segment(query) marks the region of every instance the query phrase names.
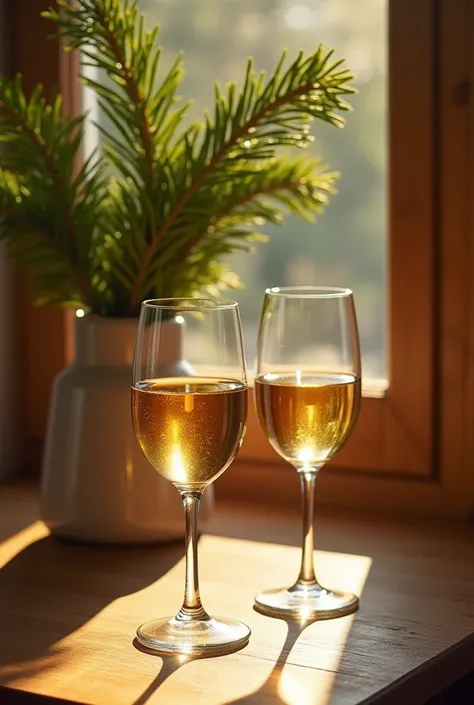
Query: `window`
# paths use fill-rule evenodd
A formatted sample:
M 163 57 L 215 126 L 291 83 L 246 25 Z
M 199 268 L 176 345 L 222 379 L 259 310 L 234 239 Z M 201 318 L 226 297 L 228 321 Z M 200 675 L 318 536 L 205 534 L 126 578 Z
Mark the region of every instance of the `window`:
M 348 116 L 346 128 L 342 131 L 316 122 L 312 131 L 316 139 L 309 151 L 313 156 L 321 156 L 330 169 L 342 171 L 337 196 L 315 226 L 295 217 L 287 219 L 283 227 L 266 228 L 272 242 L 257 247 L 254 255 L 231 260 L 246 288 L 232 294 L 240 303 L 244 326 L 249 366 L 253 359 L 264 287 L 297 283 L 349 286 L 355 290 L 366 378 L 386 378 L 386 360 L 387 124 L 387 0 L 262 0 L 225 0 L 217 4 L 213 0 L 139 0 L 150 24 L 162 26 L 159 39 L 165 49 L 165 60 L 184 50 L 186 73 L 182 91 L 184 98 L 193 100 L 192 117 L 197 119 L 213 102 L 213 87 L 216 80 L 224 85 L 231 80 L 241 84 L 247 58 L 253 56 L 257 70 L 271 71 L 285 48 L 291 58 L 301 49 L 310 53 L 318 40 L 335 50 L 337 57 L 346 57 L 348 66 L 357 76 L 358 95 L 351 101 L 356 111 Z
M 355 109 L 342 132 L 316 120 L 313 130 L 315 141 L 307 156 L 320 156 L 331 170 L 341 170 L 342 176 L 338 188 L 339 193 L 316 225 L 295 217 L 288 218 L 282 227 L 275 226 L 265 229 L 271 240 L 270 245 L 259 245 L 252 256 L 232 257 L 231 264 L 244 284 L 244 289 L 231 292 L 240 304 L 244 326 L 247 357 L 251 368 L 254 356 L 263 291 L 266 286 L 304 283 L 349 286 L 355 291 L 363 356 L 365 379 L 382 381 L 387 377 L 386 334 L 387 330 L 386 261 L 387 227 L 387 113 L 388 8 L 387 0 L 282 0 L 277 1 L 226 0 L 222 2 L 190 0 L 139 0 L 150 26 L 161 25 L 159 40 L 164 48 L 163 73 L 178 52 L 185 51 L 186 74 L 182 87 L 183 98 L 194 101 L 187 119 L 201 118 L 205 109 L 213 105 L 213 89 L 216 79 L 223 85 L 232 80 L 241 86 L 247 58 L 253 56 L 257 69 L 271 71 L 284 47 L 292 58 L 302 49 L 310 54 L 319 39 L 339 57 L 346 57 L 349 68 L 356 73 L 359 92 L 351 101 Z M 85 90 L 84 99 L 92 117 L 111 124 L 98 109 L 95 95 Z M 91 125 L 89 136 L 91 148 L 98 138 Z

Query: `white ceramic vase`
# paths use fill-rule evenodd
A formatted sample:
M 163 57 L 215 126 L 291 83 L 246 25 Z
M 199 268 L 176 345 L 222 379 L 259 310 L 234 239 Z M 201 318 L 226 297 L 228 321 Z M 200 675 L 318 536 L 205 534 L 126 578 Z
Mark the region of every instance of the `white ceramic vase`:
M 184 536 L 184 522 L 181 498 L 172 484 L 162 478 L 151 466 L 141 452 L 132 427 L 130 404 L 133 352 L 138 319 L 111 319 L 89 316 L 76 320 L 74 361 L 57 375 L 53 387 L 43 465 L 41 491 L 41 517 L 53 534 L 74 540 L 102 543 L 140 543 L 172 540 Z M 181 358 L 181 330 L 179 324 L 170 321 L 162 332 L 162 350 L 166 348 L 166 359 L 162 358 L 163 368 L 167 375 L 185 374 L 186 364 Z M 205 524 L 213 507 L 213 488 L 209 487 L 204 494 L 201 506 L 201 525 Z

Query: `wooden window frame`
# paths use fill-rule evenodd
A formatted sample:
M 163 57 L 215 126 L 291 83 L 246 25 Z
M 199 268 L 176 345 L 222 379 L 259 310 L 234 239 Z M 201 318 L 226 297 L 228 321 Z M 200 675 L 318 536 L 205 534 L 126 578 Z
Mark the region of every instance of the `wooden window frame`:
M 469 0 L 391 0 L 389 30 L 390 159 L 389 362 L 389 387 L 385 394 L 364 397 L 360 419 L 353 437 L 330 470 L 321 472 L 318 495 L 320 501 L 357 506 L 469 517 L 474 511 L 474 315 L 469 315 L 474 301 L 474 257 L 471 204 L 473 168 L 472 112 L 470 94 L 473 71 L 474 10 Z M 27 413 L 26 434 L 39 438 L 45 430 L 47 404 L 52 376 L 71 355 L 71 319 L 57 312 L 32 310 L 28 304 L 22 304 L 22 335 L 27 341 L 24 364 L 28 371 L 25 381 L 31 405 Z M 248 435 L 233 471 L 226 473 L 216 486 L 219 495 L 263 498 L 276 501 L 295 501 L 298 491 L 295 475 L 278 459 L 265 440 L 257 422 L 252 397 Z M 77 60 L 57 48 L 57 65 L 40 79 L 49 84 L 60 81 L 67 111 L 79 110 L 81 93 L 77 77 Z M 16 14 L 29 26 L 29 35 L 42 42 L 48 30 L 38 13 L 50 3 L 45 0 L 16 0 Z M 29 48 L 25 40 L 17 49 L 17 63 L 31 84 L 39 80 L 32 55 L 38 56 L 38 47 Z M 39 354 L 37 341 L 46 331 L 50 340 L 57 341 L 58 348 L 51 359 L 51 344 L 46 355 Z

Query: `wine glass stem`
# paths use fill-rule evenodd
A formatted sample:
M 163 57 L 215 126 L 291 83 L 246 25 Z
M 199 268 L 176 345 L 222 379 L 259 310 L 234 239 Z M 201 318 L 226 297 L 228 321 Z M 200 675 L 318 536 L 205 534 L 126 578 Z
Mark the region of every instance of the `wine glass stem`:
M 301 485 L 302 499 L 303 537 L 301 566 L 297 584 L 308 586 L 317 584 L 314 568 L 313 555 L 314 547 L 313 532 L 314 491 L 316 477 L 318 468 L 299 471 Z
M 178 613 L 177 618 L 184 621 L 209 619 L 209 616 L 204 609 L 201 602 L 199 587 L 198 562 L 198 520 L 201 492 L 192 491 L 188 492 L 181 492 L 183 501 L 185 516 L 185 539 L 186 561 L 185 592 L 183 605 Z

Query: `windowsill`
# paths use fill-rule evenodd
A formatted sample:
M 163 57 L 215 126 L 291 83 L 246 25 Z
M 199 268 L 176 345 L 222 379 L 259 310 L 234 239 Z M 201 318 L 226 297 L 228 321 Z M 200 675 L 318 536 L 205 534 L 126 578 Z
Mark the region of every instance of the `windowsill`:
M 144 654 L 132 645 L 136 625 L 147 619 L 176 611 L 181 596 L 183 576 L 182 545 L 129 548 L 99 548 L 53 542 L 38 519 L 36 488 L 1 488 L 0 602 L 2 633 L 0 656 L 1 703 L 42 703 L 34 694 L 92 705 L 172 704 L 219 705 L 234 703 L 306 705 L 355 705 L 371 697 L 370 703 L 423 703 L 472 669 L 474 653 L 474 566 L 472 562 L 474 527 L 454 522 L 379 519 L 320 512 L 316 520 L 317 564 L 322 582 L 361 594 L 361 609 L 356 615 L 301 626 L 281 620 L 264 617 L 251 609 L 254 591 L 290 582 L 298 569 L 299 517 L 294 511 L 222 501 L 200 544 L 203 600 L 211 612 L 240 618 L 252 627 L 251 643 L 238 653 L 218 658 L 183 663 Z

